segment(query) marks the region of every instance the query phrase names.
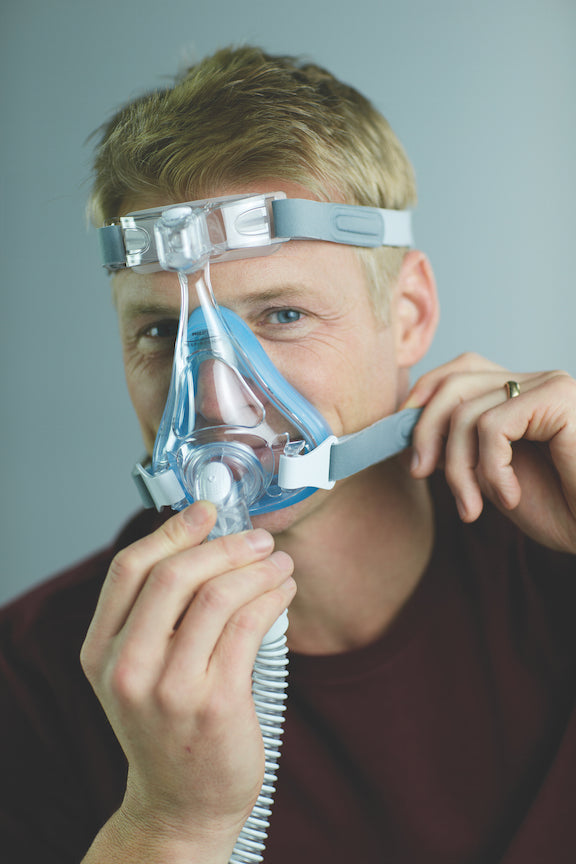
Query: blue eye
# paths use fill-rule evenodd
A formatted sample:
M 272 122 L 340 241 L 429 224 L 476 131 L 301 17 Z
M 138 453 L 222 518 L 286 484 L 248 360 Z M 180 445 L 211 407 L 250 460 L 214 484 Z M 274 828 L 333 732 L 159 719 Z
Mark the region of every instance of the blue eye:
M 273 312 L 271 317 L 275 316 L 279 324 L 288 324 L 297 322 L 300 320 L 302 313 L 295 309 L 284 309 Z

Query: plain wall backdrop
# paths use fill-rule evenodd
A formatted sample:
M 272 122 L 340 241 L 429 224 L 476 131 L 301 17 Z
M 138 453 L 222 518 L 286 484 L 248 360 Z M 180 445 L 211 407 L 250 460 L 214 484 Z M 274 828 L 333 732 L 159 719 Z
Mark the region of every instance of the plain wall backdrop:
M 89 186 L 91 148 L 85 140 L 120 104 L 147 89 L 162 86 L 183 65 L 229 43 L 256 43 L 269 51 L 310 56 L 368 95 L 389 119 L 416 167 L 420 201 L 415 220 L 417 243 L 432 259 L 439 285 L 443 316 L 435 344 L 421 370 L 475 349 L 515 371 L 562 367 L 576 374 L 573 333 L 576 310 L 574 283 L 576 108 L 576 4 L 571 0 L 408 0 L 392 3 L 385 0 L 293 0 L 289 3 L 227 0 L 4 0 L 0 9 L 1 133 L 0 255 L 3 284 L 0 322 L 2 547 L 1 602 L 109 541 L 126 518 L 140 505 L 130 477 L 131 466 L 142 454 L 139 431 L 127 397 L 107 277 L 99 265 L 94 231 L 87 229 L 83 210 Z

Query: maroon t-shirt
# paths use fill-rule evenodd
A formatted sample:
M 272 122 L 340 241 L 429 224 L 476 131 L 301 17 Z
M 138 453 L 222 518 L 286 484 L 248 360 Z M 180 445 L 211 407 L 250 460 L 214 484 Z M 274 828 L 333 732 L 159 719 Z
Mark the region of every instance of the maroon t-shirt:
M 463 525 L 442 482 L 434 482 L 438 534 L 432 558 L 420 584 L 389 632 L 377 642 L 358 651 L 324 657 L 292 654 L 287 719 L 279 779 L 265 861 L 271 864 L 373 864 L 572 864 L 576 859 L 576 557 L 553 553 L 526 540 L 506 519 L 489 506 L 477 524 Z M 4 608 L 0 615 L 0 859 L 10 864 L 78 864 L 100 828 L 122 801 L 126 772 L 125 758 L 77 660 L 110 560 L 116 551 L 154 528 L 160 517 L 142 512 L 130 523 L 112 546 Z

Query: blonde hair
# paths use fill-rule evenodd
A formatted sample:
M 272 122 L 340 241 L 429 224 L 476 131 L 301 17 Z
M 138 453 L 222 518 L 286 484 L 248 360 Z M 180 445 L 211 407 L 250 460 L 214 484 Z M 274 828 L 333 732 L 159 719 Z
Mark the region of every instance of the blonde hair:
M 131 209 L 164 195 L 167 201 L 199 199 L 231 186 L 250 188 L 250 183 L 264 179 L 294 181 L 306 187 L 319 199 L 396 209 L 412 208 L 416 200 L 414 173 L 401 145 L 385 119 L 364 96 L 319 66 L 286 56 L 272 56 L 255 47 L 225 48 L 186 70 L 170 87 L 147 93 L 121 108 L 100 130 L 94 165 L 95 175 L 89 206 L 89 214 L 96 225 Z M 397 274 L 406 250 L 386 248 L 360 251 L 377 308 L 383 314 L 387 289 Z

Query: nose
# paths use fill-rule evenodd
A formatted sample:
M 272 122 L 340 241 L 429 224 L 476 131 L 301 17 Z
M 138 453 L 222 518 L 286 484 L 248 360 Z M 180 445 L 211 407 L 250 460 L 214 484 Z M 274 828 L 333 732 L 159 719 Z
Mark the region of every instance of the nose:
M 218 359 L 210 358 L 203 361 L 198 370 L 196 386 L 196 426 L 209 427 L 223 424 L 227 425 L 254 428 L 262 423 L 265 415 L 263 405 L 237 370 Z

